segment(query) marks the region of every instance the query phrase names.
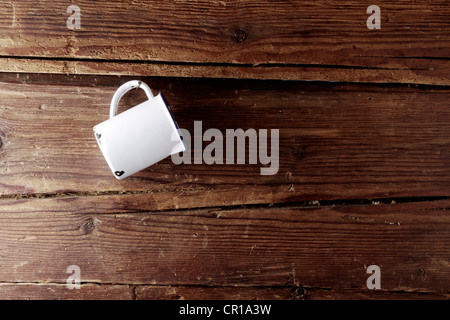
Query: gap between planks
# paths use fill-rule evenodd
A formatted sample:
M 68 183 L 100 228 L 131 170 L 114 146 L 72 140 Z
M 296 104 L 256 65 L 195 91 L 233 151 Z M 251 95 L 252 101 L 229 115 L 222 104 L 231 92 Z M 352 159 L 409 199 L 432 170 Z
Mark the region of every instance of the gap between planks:
M 203 63 L 189 62 L 163 61 L 117 60 L 93 59 L 28 57 L 0 56 L 0 72 L 7 73 L 30 73 L 90 75 L 140 76 L 197 78 L 213 78 L 267 80 L 323 81 L 328 82 L 371 83 L 414 84 L 437 85 L 450 85 L 450 79 L 446 78 L 444 72 L 440 73 L 430 69 L 416 68 L 398 68 L 353 66 L 349 65 L 309 64 L 277 63 L 268 63 L 250 64 L 207 62 Z M 436 59 L 439 63 L 438 70 L 450 70 L 450 62 L 445 59 Z
M 450 200 L 450 196 L 424 196 L 422 197 L 397 197 L 383 198 L 361 199 L 323 199 L 269 203 L 249 203 L 203 206 L 189 206 L 173 208 L 165 208 L 161 209 L 155 208 L 141 209 L 121 210 L 114 212 L 115 215 L 145 212 L 156 212 L 161 213 L 168 212 L 202 210 L 206 211 L 215 210 L 255 209 L 274 208 L 295 208 L 347 206 L 388 205 L 407 203 L 417 203 Z M 48 199 L 49 200 L 79 199 L 88 201 L 93 198 L 113 196 L 133 196 L 151 194 L 165 192 L 160 190 L 147 190 L 145 191 L 116 191 L 94 192 L 82 192 L 52 193 L 5 195 L 0 195 L 0 207 L 5 204 L 11 204 L 9 201 Z M 109 214 L 107 213 L 95 212 L 99 214 Z M 183 191 L 179 189 L 177 192 Z

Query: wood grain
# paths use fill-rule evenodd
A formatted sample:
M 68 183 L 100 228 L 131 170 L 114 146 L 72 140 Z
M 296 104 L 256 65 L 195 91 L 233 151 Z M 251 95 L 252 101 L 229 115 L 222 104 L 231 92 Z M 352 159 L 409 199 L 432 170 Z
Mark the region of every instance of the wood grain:
M 381 268 L 381 287 L 385 297 L 390 293 L 447 295 L 449 286 L 449 217 L 447 213 L 450 201 L 440 201 L 379 205 L 349 206 L 343 205 L 312 207 L 264 207 L 249 209 L 209 209 L 166 212 L 114 214 L 84 213 L 58 211 L 57 207 L 42 213 L 41 200 L 19 200 L 28 208 L 27 212 L 4 213 L 0 214 L 0 251 L 2 255 L 1 282 L 11 284 L 32 282 L 66 284 L 66 270 L 69 265 L 78 265 L 81 270 L 81 283 L 86 284 L 139 285 L 179 285 L 267 287 L 275 286 L 306 289 L 320 297 L 320 290 L 327 290 L 325 298 L 333 293 L 357 290 L 365 292 L 367 278 L 366 267 L 375 264 Z M 143 290 L 142 297 L 150 297 L 153 288 Z M 263 290 L 262 297 L 269 297 L 271 290 Z M 218 288 L 215 296 L 228 291 Z M 273 290 L 273 299 L 281 293 L 277 290 Z M 241 292 L 251 295 L 252 288 Z
M 429 62 L 429 69 L 397 69 L 375 68 L 361 68 L 330 66 L 316 66 L 268 65 L 252 66 L 230 65 L 213 66 L 202 64 L 187 64 L 140 62 L 123 61 L 119 62 L 102 61 L 54 59 L 0 58 L 0 72 L 7 72 L 63 74 L 113 75 L 136 76 L 203 78 L 227 78 L 250 79 L 279 80 L 333 81 L 345 82 L 382 83 L 399 83 L 441 85 L 450 85 L 450 80 L 447 76 L 450 72 L 450 62 L 445 60 L 438 60 Z
M 194 134 L 193 121 L 202 120 L 203 130 L 215 127 L 225 134 L 226 128 L 280 129 L 279 169 L 276 175 L 264 176 L 260 174 L 261 164 L 228 165 L 184 164 L 175 166 L 169 158 L 121 182 L 115 180 L 101 154 L 92 133 L 93 126 L 107 118 L 110 100 L 116 88 L 128 78 L 104 77 L 9 75 L 3 74 L 0 89 L 2 100 L 0 104 L 0 133 L 2 144 L 0 151 L 1 170 L 0 193 L 2 197 L 36 197 L 74 195 L 118 195 L 130 193 L 134 196 L 122 199 L 152 199 L 144 210 L 159 210 L 178 208 L 338 199 L 361 199 L 434 196 L 448 196 L 450 166 L 449 158 L 450 132 L 448 102 L 450 91 L 445 87 L 420 87 L 319 83 L 275 82 L 166 78 L 143 78 L 156 92 L 161 91 L 172 108 L 179 125 Z M 129 93 L 121 103 L 123 110 L 145 99 L 143 92 Z M 122 209 L 131 204 L 117 205 Z
M 189 300 L 263 300 L 413 300 L 449 300 L 450 293 L 437 292 L 433 293 L 396 291 L 353 289 L 336 290 L 328 289 L 297 287 L 229 287 L 225 286 L 215 287 L 175 286 L 136 286 L 136 300 Z
M 342 300 L 448 300 L 450 293 L 415 292 L 353 289 L 337 290 L 296 287 L 260 287 L 218 286 L 214 287 L 200 286 L 169 286 L 147 285 L 120 285 L 98 284 L 82 284 L 79 290 L 69 290 L 65 284 L 45 283 L 2 283 L 0 287 L 0 295 L 3 300 L 228 300 L 232 301 L 241 300 Z
M 450 119 L 448 104 L 450 97 L 450 7 L 447 0 L 413 2 L 404 0 L 362 1 L 306 1 L 206 0 L 48 1 L 2 1 L 0 9 L 0 299 L 74 299 L 155 300 L 178 299 L 226 300 L 413 299 L 449 299 Z M 194 134 L 194 121 L 202 121 L 202 129 L 217 128 L 225 135 L 226 129 L 279 129 L 279 170 L 273 175 L 261 175 L 262 164 L 174 164 L 169 158 L 120 182 L 111 174 L 93 136 L 93 126 L 107 119 L 111 97 L 120 84 L 135 78 L 145 81 L 155 91 L 163 94 L 180 126 Z M 369 30 L 366 25 L 367 7 L 374 4 L 381 8 L 381 29 Z M 65 286 L 70 264 L 81 268 L 81 290 L 70 290 Z M 367 289 L 368 266 L 377 264 L 381 271 L 381 290 Z M 66 24 L 69 5 L 80 6 L 82 28 L 71 30 Z M 128 93 L 121 102 L 121 112 L 147 99 L 142 91 Z M 246 145 L 246 163 L 252 149 Z
M 155 286 L 141 285 L 136 287 L 135 292 L 137 300 L 290 300 L 295 298 L 295 290 L 290 287 L 259 287 L 225 286 L 208 287 L 206 286 Z
M 66 11 L 71 2 L 33 1 L 11 1 L 3 4 L 0 19 L 0 57 L 12 58 L 9 65 L 4 60 L 0 62 L 1 69 L 29 72 L 35 62 L 16 58 L 36 58 L 41 72 L 50 72 L 55 67 L 64 72 L 58 64 L 76 64 L 80 73 L 131 73 L 143 75 L 138 65 L 118 64 L 119 61 L 161 63 L 163 68 L 146 65 L 142 67 L 164 76 L 164 65 L 179 66 L 167 68 L 170 76 L 176 70 L 183 76 L 193 76 L 235 77 L 243 75 L 254 78 L 277 78 L 307 80 L 342 80 L 350 77 L 349 71 L 354 73 L 353 81 L 379 81 L 381 72 L 385 81 L 448 84 L 450 28 L 448 24 L 450 9 L 446 1 L 424 1 L 411 5 L 410 1 L 382 1 L 377 3 L 381 9 L 381 30 L 369 30 L 365 24 L 369 16 L 366 11 L 373 1 L 358 2 L 330 0 L 316 1 L 284 1 L 270 2 L 236 0 L 232 1 L 123 1 L 93 2 L 85 0 L 76 1 L 81 11 L 81 30 L 70 30 L 65 23 L 71 14 Z M 311 69 L 304 77 L 302 68 L 307 67 L 332 67 L 322 71 Z M 332 68 L 354 68 L 337 71 Z
M 135 298 L 133 291 L 133 287 L 125 285 L 91 284 L 83 284 L 81 289 L 68 289 L 67 284 L 49 283 L 2 283 L 0 286 L 0 295 L 2 300 L 131 300 Z
M 193 286 L 169 286 L 147 285 L 121 285 L 99 284 L 82 284 L 79 289 L 68 289 L 65 284 L 47 283 L 9 283 L 7 284 L 0 284 L 0 297 L 4 300 L 22 300 L 26 299 L 35 300 L 139 300 L 288 300 L 297 298 L 295 289 L 288 287 L 215 287 Z

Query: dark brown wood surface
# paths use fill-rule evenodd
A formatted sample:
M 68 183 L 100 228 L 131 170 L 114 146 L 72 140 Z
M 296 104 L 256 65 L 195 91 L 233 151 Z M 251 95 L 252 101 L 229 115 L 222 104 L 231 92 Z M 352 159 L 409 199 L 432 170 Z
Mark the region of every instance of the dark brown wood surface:
M 177 116 L 179 125 L 194 134 L 194 121 L 201 120 L 203 129 L 216 128 L 224 132 L 228 128 L 280 129 L 279 155 L 280 162 L 277 174 L 262 176 L 259 171 L 263 165 L 239 165 L 173 164 L 170 158 L 124 181 L 111 180 L 111 174 L 93 136 L 93 126 L 107 119 L 110 99 L 115 90 L 127 78 L 64 76 L 49 78 L 44 84 L 34 82 L 46 77 L 6 76 L 0 90 L 2 97 L 2 162 L 4 166 L 0 190 L 3 195 L 78 193 L 94 194 L 128 192 L 169 201 L 154 201 L 149 209 L 163 209 L 311 200 L 406 197 L 415 196 L 446 196 L 450 186 L 449 140 L 450 131 L 448 102 L 450 98 L 450 91 L 443 87 L 424 87 L 297 83 L 224 80 L 194 80 L 162 78 L 144 80 L 157 91 L 161 91 Z M 124 97 L 123 105 L 132 106 L 145 98 L 142 92 Z
M 0 26 L 0 71 L 151 75 L 156 76 L 267 78 L 279 79 L 417 83 L 449 84 L 449 74 L 450 8 L 446 0 L 413 2 L 396 0 L 376 2 L 381 10 L 381 29 L 369 30 L 365 24 L 370 15 L 365 12 L 374 1 L 260 1 L 256 0 L 212 1 L 77 1 L 76 5 L 80 8 L 80 29 L 67 29 L 66 22 L 71 14 L 66 12 L 68 7 L 75 4 L 69 1 L 28 1 L 8 1 L 1 5 Z
M 381 30 L 368 30 L 366 7 L 376 3 L 341 1 L 82 1 L 77 2 L 17 1 L 0 3 L 0 299 L 423 299 L 448 299 L 450 284 L 449 218 L 450 196 L 450 64 L 450 8 L 447 1 L 384 1 L 376 4 L 381 7 Z M 121 84 L 132 79 L 144 80 L 155 92 L 162 92 L 180 126 L 194 134 L 194 121 L 202 121 L 202 129 L 271 129 L 279 129 L 279 167 L 275 175 L 261 175 L 262 164 L 174 164 L 170 157 L 120 182 L 113 177 L 98 147 L 92 128 L 108 118 L 111 97 Z M 81 8 L 81 30 L 68 30 L 66 7 L 75 4 Z M 66 284 L 68 266 L 79 265 L 81 272 L 81 289 L 69 289 Z M 374 264 L 381 268 L 381 289 L 369 290 L 367 268 Z M 121 112 L 147 99 L 142 91 L 132 91 L 120 103 Z
M 53 199 L 53 209 L 42 209 L 42 199 L 4 200 L 0 220 L 1 248 L 3 255 L 0 277 L 7 283 L 23 282 L 29 285 L 64 284 L 67 277 L 66 268 L 75 263 L 82 271 L 82 281 L 86 284 L 108 284 L 123 285 L 124 291 L 113 286 L 104 293 L 128 291 L 127 286 L 138 286 L 145 297 L 160 296 L 167 288 L 145 288 L 149 286 L 232 286 L 212 291 L 230 298 L 239 291 L 238 286 L 255 287 L 245 296 L 256 298 L 270 297 L 270 286 L 274 287 L 274 295 L 305 287 L 307 298 L 309 290 L 321 289 L 329 292 L 348 290 L 362 291 L 366 288 L 367 266 L 377 264 L 382 270 L 382 296 L 409 293 L 414 297 L 426 293 L 446 298 L 449 277 L 447 244 L 449 221 L 446 211 L 450 201 L 441 201 L 351 206 L 347 205 L 321 206 L 260 207 L 249 209 L 203 209 L 199 210 L 125 213 L 120 214 L 88 213 L 74 209 L 77 198 Z M 88 291 L 102 288 L 89 286 Z M 109 203 L 108 196 L 101 200 Z

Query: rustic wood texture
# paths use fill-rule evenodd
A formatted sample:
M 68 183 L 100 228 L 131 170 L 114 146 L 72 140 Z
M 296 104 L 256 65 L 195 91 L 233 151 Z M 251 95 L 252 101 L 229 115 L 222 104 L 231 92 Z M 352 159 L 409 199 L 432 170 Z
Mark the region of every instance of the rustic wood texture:
M 150 63 L 140 63 L 123 61 L 119 62 L 82 60 L 78 61 L 69 60 L 14 58 L 0 58 L 0 72 L 38 73 L 63 74 L 84 74 L 105 75 L 183 77 L 226 78 L 280 80 L 334 81 L 346 82 L 381 83 L 401 83 L 439 85 L 450 85 L 450 80 L 446 77 L 450 72 L 450 62 L 443 60 L 430 61 L 429 69 L 398 69 L 342 67 L 336 66 L 265 66 L 246 66 L 234 65 L 212 66 L 205 64 L 192 64 L 186 65 Z
M 448 101 L 450 97 L 450 90 L 438 87 L 410 88 L 406 86 L 387 87 L 374 85 L 319 84 L 209 80 L 193 80 L 162 78 L 145 80 L 157 91 L 161 91 L 172 106 L 179 125 L 193 133 L 194 120 L 202 120 L 203 131 L 209 128 L 217 128 L 223 132 L 228 128 L 263 128 L 280 130 L 279 167 L 277 174 L 265 176 L 260 175 L 261 164 L 227 165 L 186 164 L 176 165 L 169 158 L 123 181 L 111 180 L 111 174 L 93 136 L 92 127 L 107 118 L 110 100 L 116 87 L 128 80 L 123 78 L 99 77 L 58 76 L 40 84 L 37 77 L 27 80 L 25 76 L 8 76 L 0 85 L 2 124 L 0 135 L 2 139 L 1 156 L 3 176 L 0 183 L 0 194 L 4 196 L 36 196 L 50 194 L 84 193 L 88 195 L 131 193 L 138 198 L 150 199 L 145 210 L 156 210 L 211 206 L 335 199 L 360 199 L 425 196 L 448 196 L 450 164 L 449 160 L 450 132 Z M 141 92 L 127 94 L 123 102 L 124 107 L 134 105 L 145 98 Z M 115 204 L 123 209 L 130 203 Z
M 376 3 L 381 9 L 381 29 L 369 30 L 365 23 L 370 16 L 366 11 L 373 1 L 267 1 L 246 0 L 222 1 L 107 1 L 95 2 L 83 0 L 75 2 L 81 11 L 81 28 L 72 30 L 65 25 L 71 13 L 67 13 L 67 8 L 75 3 L 67 1 L 27 1 L 2 2 L 0 20 L 0 69 L 4 71 L 43 72 L 121 74 L 128 73 L 158 76 L 164 75 L 224 77 L 240 77 L 309 80 L 368 81 L 449 84 L 449 56 L 450 26 L 450 8 L 447 1 L 423 1 L 412 5 L 410 1 L 380 1 Z
M 83 284 L 81 289 L 68 289 L 67 284 L 51 283 L 2 283 L 0 286 L 0 291 L 2 300 L 131 300 L 136 299 L 133 291 L 133 287 L 126 285 L 92 284 Z
M 449 300 L 449 293 L 443 293 L 395 291 L 353 289 L 335 290 L 327 288 L 323 289 L 300 287 L 252 287 L 218 286 L 214 287 L 202 286 L 168 286 L 146 285 L 120 285 L 98 284 L 82 284 L 80 290 L 68 290 L 65 284 L 31 283 L 21 283 L 17 284 L 0 284 L 0 290 L 3 300 L 80 300 L 228 300 L 232 301 L 239 300 L 376 300 L 412 300 Z
M 3 282 L 22 282 L 65 283 L 67 266 L 75 264 L 81 268 L 82 283 L 107 283 L 145 285 L 176 285 L 281 286 L 315 288 L 337 290 L 345 288 L 363 290 L 366 285 L 366 267 L 376 263 L 382 270 L 383 290 L 392 291 L 445 293 L 449 285 L 448 250 L 448 238 L 449 218 L 446 211 L 450 203 L 446 201 L 360 206 L 302 207 L 212 210 L 208 209 L 189 211 L 111 214 L 89 214 L 59 211 L 56 205 L 52 211 L 40 212 L 42 199 L 35 200 L 16 200 L 25 210 L 12 209 L 12 213 L 4 212 L 0 215 L 2 263 L 0 275 Z M 1 207 L 7 211 L 10 203 Z
M 382 271 L 382 289 L 386 295 L 394 292 L 438 295 L 445 298 L 449 286 L 448 249 L 448 232 L 450 220 L 446 212 L 450 204 L 449 200 L 417 203 L 402 203 L 384 205 L 299 207 L 213 210 L 209 209 L 167 212 L 108 214 L 67 213 L 56 208 L 42 213 L 39 199 L 15 200 L 24 210 L 17 209 L 15 213 L 2 212 L 0 216 L 2 264 L 0 277 L 4 283 L 29 282 L 64 284 L 67 277 L 66 268 L 74 263 L 82 269 L 81 283 L 137 285 L 267 286 L 326 290 L 366 290 L 367 266 L 374 264 L 379 265 Z M 267 289 L 260 292 L 267 298 Z
M 136 286 L 135 294 L 136 300 L 187 300 L 189 299 L 198 300 L 301 300 L 388 300 L 392 299 L 399 300 L 409 300 L 413 299 L 420 300 L 444 300 L 450 298 L 449 293 L 444 293 L 393 291 L 358 289 L 348 289 L 340 290 L 300 287 L 233 287 L 219 286 L 221 287 L 169 286 L 162 286 L 164 287 L 141 285 L 143 286 Z
M 222 287 L 185 286 L 130 285 L 88 284 L 82 284 L 80 289 L 68 290 L 65 284 L 29 283 L 23 283 L 21 284 L 0 284 L 0 291 L 2 294 L 2 299 L 61 300 L 75 299 L 90 300 L 292 300 L 304 298 L 304 289 L 298 294 L 298 288 L 282 287 Z M 414 295 L 410 293 L 409 296 Z
M 0 4 L 0 299 L 118 299 L 122 300 L 205 299 L 296 300 L 313 299 L 450 299 L 450 216 L 450 112 L 447 104 L 450 99 L 450 8 L 447 1 L 314 1 L 214 1 L 192 0 L 162 1 L 29 1 L 5 1 Z M 169 158 L 120 182 L 113 177 L 93 137 L 93 126 L 107 119 L 112 95 L 122 83 L 139 78 L 164 95 L 180 126 L 194 135 L 194 121 L 202 121 L 202 131 L 216 127 L 225 135 L 226 129 L 279 129 L 279 167 L 275 175 L 261 175 L 262 164 L 247 164 L 250 147 L 246 146 L 246 164 L 174 164 Z M 368 5 L 381 7 L 381 29 L 369 30 L 366 25 Z M 68 266 L 77 264 L 81 271 L 81 290 L 67 288 Z M 366 284 L 370 264 L 381 268 L 381 289 L 370 290 Z M 70 4 L 81 9 L 81 29 L 70 30 L 66 24 Z M 120 112 L 146 99 L 142 90 L 127 94 L 120 104 Z M 192 143 L 193 153 L 200 150 Z

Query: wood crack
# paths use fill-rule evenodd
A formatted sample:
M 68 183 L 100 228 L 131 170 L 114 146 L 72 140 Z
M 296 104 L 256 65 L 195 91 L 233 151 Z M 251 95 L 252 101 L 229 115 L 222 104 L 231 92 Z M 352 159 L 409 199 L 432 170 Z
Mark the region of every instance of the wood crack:
M 253 79 L 262 80 L 283 80 L 361 83 L 421 84 L 446 86 L 450 85 L 449 80 L 445 72 L 448 68 L 445 60 L 431 60 L 429 65 L 416 65 L 406 59 L 405 66 L 366 65 L 362 63 L 353 65 L 334 63 L 319 63 L 259 62 L 249 63 L 204 61 L 206 62 L 186 61 L 118 59 L 62 57 L 19 56 L 5 56 L 0 56 L 0 72 L 94 75 L 141 76 L 155 76 L 193 78 Z
M 273 67 L 282 68 L 314 68 L 337 69 L 373 70 L 430 70 L 427 68 L 395 68 L 371 66 L 346 65 L 336 64 L 316 64 L 312 63 L 308 64 L 302 63 L 239 63 L 235 62 L 231 63 L 227 62 L 206 62 L 184 61 L 173 61 L 151 60 L 123 59 L 82 58 L 72 57 L 56 57 L 34 56 L 14 56 L 0 55 L 0 59 L 19 60 L 25 59 L 30 60 L 69 62 L 85 62 L 108 63 L 135 64 L 150 64 L 176 66 L 188 66 L 224 67 L 259 68 L 269 68 Z M 446 58 L 429 58 L 432 60 L 450 60 Z M 417 57 L 409 57 L 413 59 Z M 406 58 L 404 57 L 396 57 L 399 58 Z

